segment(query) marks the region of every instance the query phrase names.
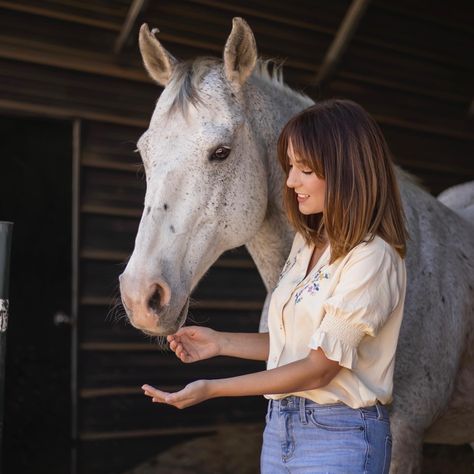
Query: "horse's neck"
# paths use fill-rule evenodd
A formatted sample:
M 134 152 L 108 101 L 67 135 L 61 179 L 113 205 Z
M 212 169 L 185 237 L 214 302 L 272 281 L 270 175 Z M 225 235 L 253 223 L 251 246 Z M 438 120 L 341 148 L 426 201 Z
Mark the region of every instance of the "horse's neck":
M 252 107 L 253 114 L 250 119 L 256 139 L 260 141 L 261 149 L 261 156 L 255 159 L 263 159 L 267 170 L 268 182 L 268 205 L 265 219 L 257 234 L 245 245 L 256 264 L 267 290 L 271 291 L 276 284 L 281 269 L 289 253 L 294 234 L 294 230 L 290 226 L 283 209 L 282 194 L 282 189 L 284 177 L 276 156 L 276 145 L 279 133 L 289 118 L 312 103 L 310 99 L 286 91 L 261 79 L 254 79 L 248 91 L 247 103 L 258 104 L 258 107 Z
M 259 231 L 250 241 L 245 244 L 258 269 L 267 290 L 270 291 L 275 287 L 281 269 L 289 253 L 294 232 L 290 227 L 285 216 L 278 212 L 273 212 L 271 216 L 266 217 Z

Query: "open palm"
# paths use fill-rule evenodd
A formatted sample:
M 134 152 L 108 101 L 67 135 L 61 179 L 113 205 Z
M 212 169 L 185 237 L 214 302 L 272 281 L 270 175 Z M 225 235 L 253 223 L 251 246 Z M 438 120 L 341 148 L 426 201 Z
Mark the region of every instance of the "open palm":
M 219 333 L 209 328 L 196 326 L 188 326 L 180 328 L 176 334 L 167 336 L 168 341 L 171 349 L 182 362 L 189 363 L 213 357 L 219 354 L 220 350 L 219 339 Z

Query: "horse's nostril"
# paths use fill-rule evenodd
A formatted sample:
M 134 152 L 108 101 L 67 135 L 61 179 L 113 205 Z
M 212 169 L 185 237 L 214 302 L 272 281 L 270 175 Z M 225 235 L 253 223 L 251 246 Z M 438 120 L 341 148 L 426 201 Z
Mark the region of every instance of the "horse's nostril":
M 161 306 L 161 297 L 160 288 L 158 287 L 157 286 L 149 299 L 148 303 L 148 307 L 154 312 L 158 314 L 160 306 Z

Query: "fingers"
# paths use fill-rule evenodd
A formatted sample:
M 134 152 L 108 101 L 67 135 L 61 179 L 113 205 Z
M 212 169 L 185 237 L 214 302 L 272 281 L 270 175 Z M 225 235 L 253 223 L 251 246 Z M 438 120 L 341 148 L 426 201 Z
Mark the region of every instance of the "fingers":
M 162 391 L 152 386 L 146 384 L 141 387 L 145 395 L 152 398 L 152 402 L 157 403 L 163 403 L 176 406 L 178 408 L 182 408 L 175 404 L 179 404 L 185 396 L 185 389 L 182 390 L 175 393 L 171 393 Z
M 195 326 L 183 326 L 176 332 L 174 336 L 178 336 L 179 337 L 184 335 L 188 335 L 192 336 L 193 332 L 194 332 Z
M 169 343 L 170 348 L 182 362 L 187 362 L 189 359 L 189 354 L 185 349 L 183 345 L 180 340 L 181 339 L 175 338 Z M 168 338 L 170 337 L 169 335 Z
M 182 344 L 178 344 L 175 352 L 176 354 L 183 362 L 186 361 L 189 356 L 188 352 L 185 350 Z
M 153 402 L 164 403 L 166 403 L 166 397 L 170 395 L 168 392 L 165 392 L 146 384 L 141 387 L 144 391 L 144 394 L 152 399 Z

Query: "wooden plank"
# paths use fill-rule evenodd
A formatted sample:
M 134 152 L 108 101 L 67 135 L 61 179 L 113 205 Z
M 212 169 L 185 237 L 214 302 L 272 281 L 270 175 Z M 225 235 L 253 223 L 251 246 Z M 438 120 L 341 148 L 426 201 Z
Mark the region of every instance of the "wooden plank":
M 108 343 L 100 342 L 84 342 L 79 345 L 79 349 L 86 351 L 114 351 L 112 352 L 121 351 L 147 351 L 160 352 L 164 350 L 157 345 L 152 343 L 119 343 L 121 342 L 114 343 L 106 342 Z
M 138 209 L 128 209 L 118 208 L 110 206 L 102 206 L 90 204 L 86 204 L 81 206 L 81 212 L 84 213 L 104 215 L 108 216 L 131 217 L 140 218 L 142 214 L 142 210 Z
M 27 4 L 1 0 L 0 3 L 0 8 L 2 8 L 18 12 L 22 12 L 47 18 L 52 18 L 74 23 L 96 27 L 116 32 L 120 30 L 120 25 L 116 23 L 107 20 L 92 18 L 88 15 L 80 15 L 47 7 L 43 5 Z
M 128 117 L 123 117 L 112 114 L 96 112 L 79 108 L 64 106 L 53 106 L 43 103 L 37 103 L 26 101 L 12 100 L 0 98 L 0 110 L 7 113 L 12 112 L 35 115 L 44 117 L 66 119 L 81 118 L 87 120 L 105 122 L 113 124 L 147 127 L 148 123 L 147 120 Z
M 42 45 L 40 41 L 33 41 L 16 37 L 10 38 L 0 35 L 0 57 L 8 59 L 42 65 L 52 66 L 57 68 L 66 69 L 128 80 L 138 82 L 150 83 L 151 81 L 147 75 L 143 70 L 118 65 L 111 62 L 109 56 L 96 53 L 83 52 L 59 46 Z
M 263 309 L 263 301 L 222 300 L 201 300 L 199 301 L 192 301 L 190 305 L 191 308 L 201 309 L 224 310 L 242 310 L 255 311 Z M 87 306 L 102 306 L 109 307 L 114 302 L 114 298 L 101 297 L 95 296 L 84 296 L 80 298 L 80 305 Z
M 132 164 L 134 163 L 121 163 L 116 161 L 96 159 L 92 158 L 85 158 L 81 161 L 81 165 L 92 168 L 104 169 L 118 171 L 124 171 L 136 174 L 137 172 L 141 172 L 143 168 L 143 163 Z
M 81 441 L 100 441 L 114 439 L 125 439 L 140 438 L 155 437 L 176 435 L 195 434 L 211 434 L 217 432 L 218 427 L 215 425 L 209 425 L 211 426 L 191 427 L 163 428 L 159 429 L 136 430 L 118 431 L 94 432 L 82 432 L 79 436 Z
M 132 255 L 128 252 L 119 252 L 100 249 L 92 249 L 88 248 L 82 250 L 80 255 L 81 259 L 102 261 L 107 262 L 122 262 L 127 260 Z M 251 260 L 224 258 L 220 258 L 211 266 L 221 268 L 226 268 L 230 269 L 234 268 L 243 269 L 251 269 L 256 268 L 254 262 Z
M 126 395 L 138 395 L 143 393 L 140 387 L 134 386 L 130 387 L 126 386 L 115 386 L 117 387 L 95 388 L 82 389 L 78 392 L 81 398 L 90 398 L 115 396 Z M 163 386 L 163 390 L 170 391 L 174 388 L 176 391 L 176 387 L 168 386 L 170 387 L 164 388 Z

